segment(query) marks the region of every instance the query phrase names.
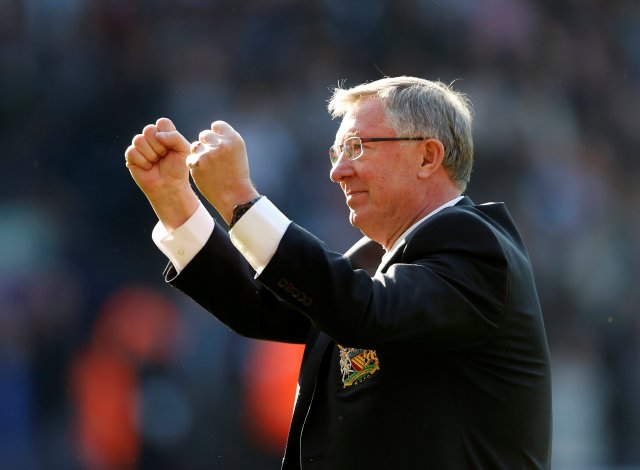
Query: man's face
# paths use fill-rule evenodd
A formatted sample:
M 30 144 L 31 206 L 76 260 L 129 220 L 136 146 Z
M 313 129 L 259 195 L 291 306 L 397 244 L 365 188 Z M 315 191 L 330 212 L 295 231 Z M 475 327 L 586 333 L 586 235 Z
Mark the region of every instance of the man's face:
M 419 142 L 411 142 L 407 145 L 396 141 L 386 142 L 368 142 L 363 144 L 364 154 L 356 160 L 350 161 L 343 154 L 330 172 L 331 180 L 339 184 L 345 195 L 347 204 L 350 210 L 350 223 L 370 238 L 386 246 L 387 242 L 402 233 L 412 221 L 416 191 L 420 190 L 416 169 L 420 159 L 419 155 L 420 147 Z M 395 131 L 387 124 L 380 100 L 372 98 L 365 100 L 344 117 L 336 136 L 335 144 L 340 145 L 347 138 L 352 136 L 367 137 L 397 137 Z

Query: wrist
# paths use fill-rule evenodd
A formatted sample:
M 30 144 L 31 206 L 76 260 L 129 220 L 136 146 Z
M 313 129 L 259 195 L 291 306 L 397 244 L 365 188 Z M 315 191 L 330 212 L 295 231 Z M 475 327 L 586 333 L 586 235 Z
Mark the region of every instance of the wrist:
M 254 187 L 250 186 L 243 190 L 228 194 L 221 206 L 222 206 L 218 211 L 228 225 L 231 225 L 234 209 L 239 206 L 243 205 L 252 201 L 259 197 L 260 195 Z
M 233 228 L 233 227 L 248 210 L 264 196 L 259 195 L 250 201 L 242 204 L 237 205 L 233 208 L 231 220 L 229 224 L 229 229 Z
M 179 191 L 167 191 L 156 197 L 148 199 L 159 220 L 169 233 L 184 224 L 196 211 L 200 205 L 200 200 L 193 191 L 189 187 L 189 190 Z

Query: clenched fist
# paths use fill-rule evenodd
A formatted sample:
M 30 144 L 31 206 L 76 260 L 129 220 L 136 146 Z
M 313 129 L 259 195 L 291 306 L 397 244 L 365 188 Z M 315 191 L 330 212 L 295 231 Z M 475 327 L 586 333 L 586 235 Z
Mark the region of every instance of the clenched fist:
M 186 163 L 191 171 L 191 175 L 199 190 L 221 215 L 227 223 L 231 221 L 233 206 L 247 202 L 259 195 L 251 181 L 248 160 L 244 140 L 230 125 L 223 121 L 214 121 L 211 126 L 211 130 L 202 131 L 199 136 L 199 140 L 191 144 L 191 153 L 186 159 Z
M 171 120 L 164 118 L 159 118 L 155 124 L 147 125 L 142 132 L 134 137 L 130 146 L 125 151 L 126 165 L 136 183 L 147 197 L 158 217 L 169 232 L 183 224 L 197 209 L 199 201 L 190 185 L 189 178 L 189 169 L 185 161 L 189 153 L 189 143 L 176 129 Z

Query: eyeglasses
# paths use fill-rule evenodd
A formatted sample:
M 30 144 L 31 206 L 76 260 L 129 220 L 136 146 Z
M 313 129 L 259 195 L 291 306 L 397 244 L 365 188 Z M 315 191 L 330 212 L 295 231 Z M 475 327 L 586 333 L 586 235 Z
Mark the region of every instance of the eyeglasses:
M 380 137 L 362 138 L 358 136 L 353 136 L 346 139 L 341 145 L 337 144 L 330 147 L 329 154 L 332 166 L 336 165 L 343 152 L 347 159 L 352 161 L 357 159 L 363 155 L 364 150 L 363 143 L 368 142 L 391 141 L 415 141 L 428 139 L 428 137 Z

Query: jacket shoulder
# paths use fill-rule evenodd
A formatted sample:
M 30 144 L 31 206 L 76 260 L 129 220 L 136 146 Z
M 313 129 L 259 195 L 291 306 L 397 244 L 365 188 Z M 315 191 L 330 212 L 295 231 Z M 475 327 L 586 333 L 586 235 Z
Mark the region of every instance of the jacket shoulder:
M 488 203 L 479 205 L 467 204 L 454 206 L 444 209 L 421 224 L 408 238 L 407 243 L 422 241 L 432 243 L 440 242 L 449 245 L 456 242 L 476 246 L 486 243 L 490 245 L 510 245 L 519 250 L 524 250 L 524 245 L 515 224 L 504 203 Z

